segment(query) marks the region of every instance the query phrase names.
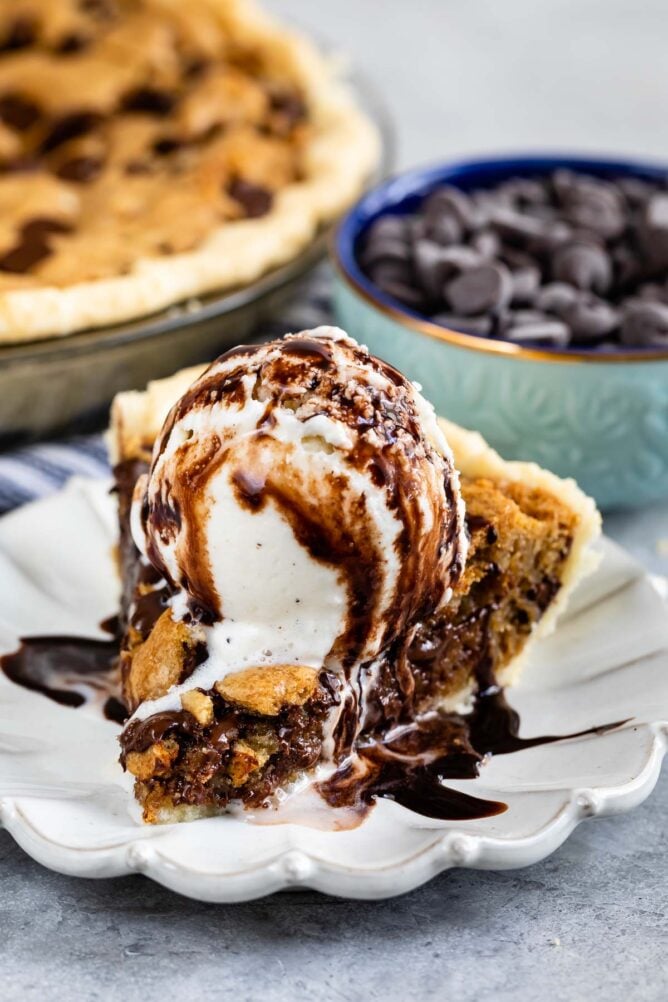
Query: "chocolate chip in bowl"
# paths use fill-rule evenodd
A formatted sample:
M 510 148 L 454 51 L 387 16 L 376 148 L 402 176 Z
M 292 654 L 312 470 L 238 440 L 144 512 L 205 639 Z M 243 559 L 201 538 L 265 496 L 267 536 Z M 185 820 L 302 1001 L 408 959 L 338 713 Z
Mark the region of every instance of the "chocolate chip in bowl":
M 359 260 L 366 274 L 378 288 L 407 307 L 446 326 L 481 336 L 563 349 L 570 346 L 594 350 L 614 346 L 663 347 L 668 341 L 668 178 L 658 178 L 635 185 L 561 167 L 538 177 L 516 176 L 488 188 L 461 189 L 451 184 L 438 185 L 412 212 L 379 216 L 363 234 Z
M 333 245 L 336 319 L 373 350 L 419 382 L 440 411 L 463 425 L 479 430 L 505 458 L 533 460 L 563 476 L 574 476 L 603 508 L 635 505 L 668 497 L 668 168 L 657 164 L 557 155 L 462 161 L 409 171 L 371 190 L 342 221 Z

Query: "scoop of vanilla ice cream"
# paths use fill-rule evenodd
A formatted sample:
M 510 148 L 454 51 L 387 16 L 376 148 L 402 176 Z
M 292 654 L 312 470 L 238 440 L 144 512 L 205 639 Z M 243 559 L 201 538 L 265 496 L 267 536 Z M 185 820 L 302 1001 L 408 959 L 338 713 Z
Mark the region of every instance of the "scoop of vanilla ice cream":
M 150 713 L 172 704 L 182 688 L 209 688 L 224 675 L 251 665 L 297 663 L 349 675 L 354 667 L 370 660 L 443 602 L 464 563 L 466 544 L 464 513 L 452 457 L 431 407 L 411 382 L 336 328 L 323 327 L 266 344 L 233 349 L 213 363 L 170 412 L 154 450 L 151 472 L 138 483 L 133 510 L 133 534 L 140 550 L 159 568 L 174 590 L 172 615 L 199 619 L 207 631 L 208 658 L 183 685 L 150 707 Z

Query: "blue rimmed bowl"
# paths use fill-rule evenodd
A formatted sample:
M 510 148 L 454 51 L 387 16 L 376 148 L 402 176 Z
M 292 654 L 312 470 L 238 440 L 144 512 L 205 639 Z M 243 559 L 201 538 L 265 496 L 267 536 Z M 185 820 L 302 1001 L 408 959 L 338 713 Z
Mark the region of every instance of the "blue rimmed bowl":
M 364 196 L 343 220 L 331 244 L 335 271 L 335 310 L 338 323 L 376 353 L 419 382 L 439 413 L 463 425 L 477 429 L 505 457 L 535 461 L 561 475 L 575 477 L 603 508 L 628 507 L 668 497 L 668 350 L 624 349 L 606 354 L 574 349 L 534 349 L 447 329 L 414 312 L 377 288 L 358 266 L 357 250 L 368 226 L 381 215 L 415 212 L 426 195 L 444 183 L 466 189 L 490 187 L 513 176 L 538 176 L 563 167 L 605 177 L 666 178 L 667 166 L 639 162 L 556 155 L 512 157 L 459 162 L 410 171 L 383 183 Z

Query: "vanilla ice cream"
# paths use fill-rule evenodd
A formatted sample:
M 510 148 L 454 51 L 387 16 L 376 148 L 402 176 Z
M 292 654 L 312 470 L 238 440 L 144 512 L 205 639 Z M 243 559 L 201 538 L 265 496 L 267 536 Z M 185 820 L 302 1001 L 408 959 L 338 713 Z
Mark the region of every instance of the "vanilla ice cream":
M 414 624 L 447 600 L 449 587 L 462 570 L 466 547 L 464 513 L 452 457 L 432 409 L 413 383 L 336 328 L 324 327 L 267 344 L 231 350 L 212 365 L 173 408 L 156 443 L 150 473 L 138 481 L 131 521 L 136 545 L 161 572 L 172 589 L 172 616 L 202 623 L 208 655 L 185 682 L 158 699 L 144 701 L 134 716 L 139 718 L 178 706 L 181 692 L 195 688 L 208 689 L 227 674 L 250 666 L 300 664 L 331 671 L 356 686 L 361 666 L 368 666 L 389 644 L 410 637 Z

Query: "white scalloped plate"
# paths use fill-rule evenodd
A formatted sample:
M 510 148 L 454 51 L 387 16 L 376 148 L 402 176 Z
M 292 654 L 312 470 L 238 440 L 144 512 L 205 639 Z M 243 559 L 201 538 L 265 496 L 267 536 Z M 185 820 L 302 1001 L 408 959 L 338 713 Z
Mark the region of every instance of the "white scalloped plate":
M 423 818 L 390 801 L 380 801 L 362 826 L 349 832 L 322 831 L 294 824 L 256 825 L 228 816 L 175 826 L 143 827 L 131 819 L 127 783 L 116 763 L 116 727 L 90 708 L 68 709 L 0 678 L 0 819 L 19 844 L 40 863 L 66 874 L 105 878 L 138 871 L 179 892 L 201 900 L 223 902 L 249 899 L 290 887 L 310 887 L 335 895 L 376 899 L 406 892 L 448 867 L 508 868 L 529 865 L 555 851 L 582 818 L 625 811 L 644 801 L 655 785 L 668 740 L 668 608 L 664 589 L 610 541 L 604 541 L 602 567 L 579 591 L 555 635 L 540 644 L 510 700 L 521 715 L 523 736 L 576 731 L 626 718 L 634 718 L 618 730 L 529 749 L 491 759 L 477 780 L 452 782 L 453 787 L 509 804 L 506 814 L 470 822 L 442 822 Z M 56 633 L 101 636 L 97 623 L 115 611 L 118 589 L 111 553 L 115 535 L 114 506 L 105 483 L 75 480 L 58 496 L 25 507 L 0 521 L 0 652 L 13 650 L 20 635 Z

